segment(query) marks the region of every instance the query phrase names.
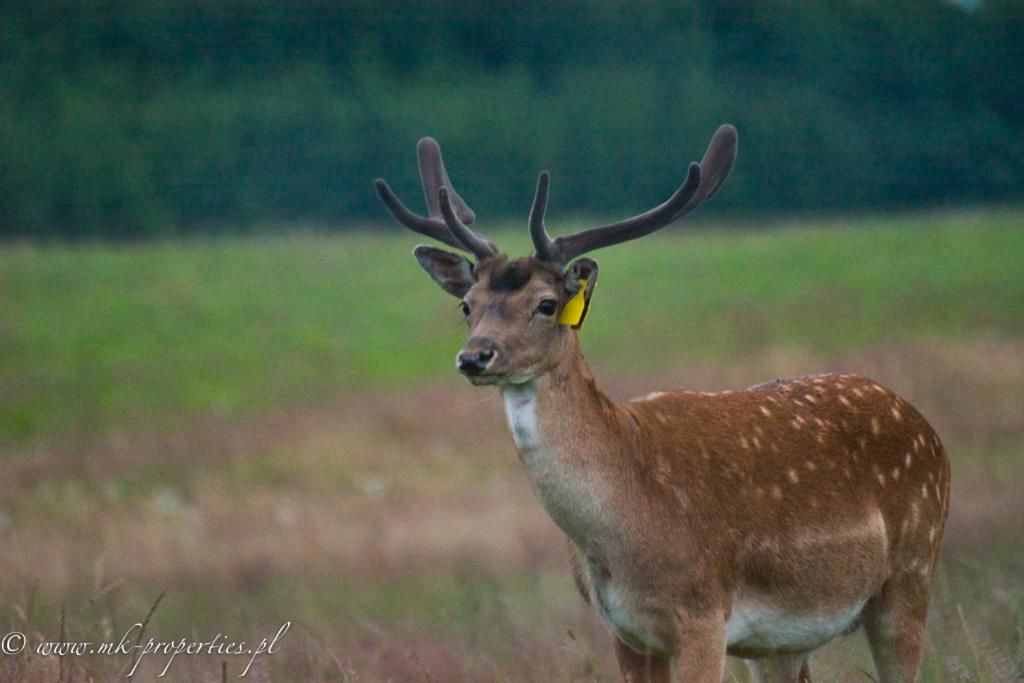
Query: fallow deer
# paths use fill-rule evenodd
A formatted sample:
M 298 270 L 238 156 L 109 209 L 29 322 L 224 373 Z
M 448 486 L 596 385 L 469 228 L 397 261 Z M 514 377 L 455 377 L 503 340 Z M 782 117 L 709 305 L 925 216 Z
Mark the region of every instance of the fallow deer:
M 719 191 L 736 158 L 737 134 L 731 125 L 718 128 L 701 163 L 691 163 L 684 184 L 664 203 L 631 219 L 552 239 L 544 226 L 550 176 L 541 172 L 529 218 L 534 254 L 512 260 L 469 226 L 475 215 L 452 187 L 435 140 L 420 140 L 417 157 L 429 215 L 418 215 L 406 208 L 382 179 L 375 182 L 380 197 L 400 224 L 473 256 L 476 260 L 429 246 L 416 246 L 414 257 L 443 290 L 460 299 L 470 336 L 457 355 L 456 368 L 474 385 L 494 385 L 501 391 L 512 435 L 537 497 L 568 539 L 576 586 L 610 630 L 621 671 L 626 681 L 721 681 L 726 654 L 746 658 L 758 680 L 809 681 L 808 655 L 819 646 L 864 625 L 880 682 L 914 681 L 922 656 L 929 591 L 949 504 L 949 463 L 938 436 L 916 409 L 880 383 L 852 374 L 828 374 L 773 381 L 740 391 L 655 393 L 626 403 L 614 403 L 598 387 L 581 354 L 577 329 L 599 277 L 597 263 L 581 254 L 647 235 L 681 218 Z

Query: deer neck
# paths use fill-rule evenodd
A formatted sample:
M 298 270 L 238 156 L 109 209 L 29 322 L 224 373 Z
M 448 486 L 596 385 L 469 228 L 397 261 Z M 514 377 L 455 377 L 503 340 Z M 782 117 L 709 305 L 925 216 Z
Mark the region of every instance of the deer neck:
M 576 445 L 590 438 L 585 436 L 605 428 L 610 413 L 616 412 L 616 406 L 599 388 L 580 351 L 576 333 L 571 333 L 567 338 L 556 363 L 551 370 L 525 383 L 505 385 L 502 390 L 506 413 L 515 443 L 524 458 L 529 458 L 534 451 L 553 451 L 563 457 L 578 456 Z
M 611 519 L 614 484 L 608 477 L 621 468 L 612 461 L 616 455 L 607 445 L 614 442 L 619 409 L 598 387 L 580 352 L 576 333 L 570 334 L 555 366 L 548 372 L 526 383 L 505 386 L 502 391 L 510 429 L 537 496 L 553 519 L 578 545 L 585 546 L 595 533 Z

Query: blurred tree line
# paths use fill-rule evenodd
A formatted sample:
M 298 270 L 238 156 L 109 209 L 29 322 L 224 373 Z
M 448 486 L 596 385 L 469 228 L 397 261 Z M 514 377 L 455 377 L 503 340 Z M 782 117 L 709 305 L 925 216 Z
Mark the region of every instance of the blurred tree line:
M 1024 7 L 1020 0 L 985 0 L 970 10 L 946 0 L 701 0 L 685 3 L 662 0 L 465 1 L 329 0 L 4 0 L 0 5 L 0 235 L 125 237 L 205 230 L 243 230 L 258 223 L 336 223 L 383 217 L 370 181 L 384 175 L 413 208 L 422 208 L 414 159 L 415 140 L 427 133 L 441 139 L 455 184 L 482 216 L 526 216 L 538 169 L 553 171 L 552 217 L 580 211 L 623 215 L 665 199 L 722 120 L 738 125 L 742 154 L 729 189 L 712 203 L 717 210 L 843 210 L 1011 200 L 1024 194 Z

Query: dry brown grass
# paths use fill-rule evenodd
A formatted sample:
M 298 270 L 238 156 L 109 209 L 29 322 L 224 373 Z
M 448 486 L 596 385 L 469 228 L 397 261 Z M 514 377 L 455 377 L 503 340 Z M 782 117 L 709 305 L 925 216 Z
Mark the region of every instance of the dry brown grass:
M 148 628 L 163 638 L 210 636 L 218 630 L 248 638 L 274 631 L 286 619 L 296 623 L 280 653 L 257 664 L 252 680 L 615 680 L 606 635 L 570 587 L 563 537 L 534 500 L 505 430 L 497 393 L 464 386 L 454 378 L 440 386 L 402 393 L 349 396 L 327 404 L 236 422 L 207 418 L 177 430 L 151 429 L 10 447 L 2 455 L 7 466 L 0 484 L 0 603 L 11 608 L 10 626 L 47 639 L 58 637 L 61 605 L 66 605 L 65 631 L 79 639 L 100 638 L 140 619 L 161 590 L 169 591 Z M 832 369 L 852 370 L 876 377 L 918 405 L 944 437 L 954 462 L 953 504 L 931 621 L 928 680 L 1001 680 L 1024 673 L 1019 630 L 1024 622 L 1024 554 L 1018 550 L 1024 526 L 1024 342 L 986 337 L 960 343 L 879 347 L 838 358 L 819 358 L 798 350 L 776 349 L 721 368 L 681 364 L 660 378 L 608 378 L 610 393 L 621 399 L 657 387 L 735 388 L 774 377 Z M 125 662 L 66 658 L 62 670 L 54 658 L 0 658 L 0 676 L 10 680 L 83 680 L 116 672 Z M 869 667 L 860 635 L 832 645 L 814 662 L 820 680 L 868 680 L 857 668 Z M 215 657 L 182 658 L 171 667 L 170 679 L 220 680 L 222 660 Z M 236 676 L 242 662 L 227 658 L 228 669 Z

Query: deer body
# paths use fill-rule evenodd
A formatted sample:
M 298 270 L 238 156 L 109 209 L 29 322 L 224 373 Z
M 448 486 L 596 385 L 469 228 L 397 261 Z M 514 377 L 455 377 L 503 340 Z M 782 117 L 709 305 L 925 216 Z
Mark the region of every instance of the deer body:
M 864 624 L 882 683 L 914 680 L 922 652 L 929 589 L 948 508 L 949 463 L 939 438 L 917 410 L 880 384 L 856 375 L 834 374 L 775 381 L 732 393 L 661 392 L 625 403 L 613 402 L 599 389 L 580 352 L 578 333 L 553 317 L 573 295 L 589 298 L 598 269 L 591 259 L 579 259 L 563 270 L 564 263 L 581 252 L 641 235 L 675 219 L 713 194 L 729 171 L 735 151 L 735 131 L 722 128 L 700 166 L 691 165 L 687 182 L 666 204 L 629 221 L 550 241 L 542 225 L 548 178 L 542 175 L 530 220 L 537 254 L 512 261 L 461 222 L 473 213 L 451 192 L 438 150 L 421 151 L 421 168 L 432 219 L 411 215 L 379 180 L 378 190 L 398 218 L 409 227 L 473 251 L 478 262 L 436 249 L 418 246 L 416 256 L 443 289 L 460 297 L 472 334 L 457 358 L 458 369 L 472 382 L 500 388 L 512 436 L 539 502 L 569 539 L 575 583 L 611 632 L 623 676 L 630 681 L 721 681 L 726 654 L 752 659 L 759 680 L 810 681 L 806 658 L 815 648 Z
M 945 518 L 949 468 L 940 441 L 925 420 L 903 400 L 872 380 L 852 375 L 826 375 L 775 382 L 735 393 L 666 392 L 617 405 L 600 392 L 576 351 L 570 351 L 565 365 L 526 385 L 513 385 L 502 390 L 509 425 L 539 500 L 572 542 L 581 590 L 620 642 L 673 657 L 680 650 L 676 622 L 687 611 L 720 613 L 728 654 L 752 658 L 807 652 L 858 626 L 867 603 L 893 576 L 904 575 L 927 586 L 939 547 L 939 521 Z

